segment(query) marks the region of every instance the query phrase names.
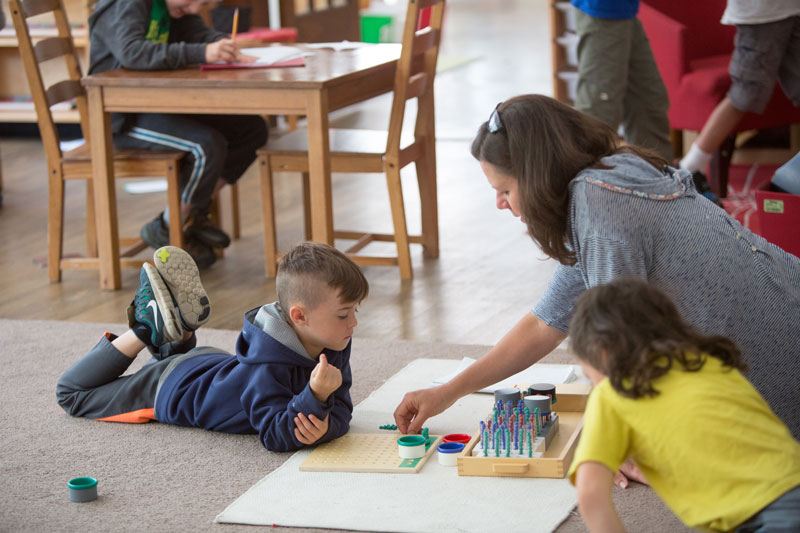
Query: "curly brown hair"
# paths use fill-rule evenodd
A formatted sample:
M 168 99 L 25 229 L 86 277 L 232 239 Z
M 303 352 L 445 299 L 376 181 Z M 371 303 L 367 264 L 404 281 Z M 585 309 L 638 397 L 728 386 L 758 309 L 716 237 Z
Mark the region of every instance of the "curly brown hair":
M 613 388 L 624 396 L 632 398 L 658 395 L 652 381 L 667 373 L 676 364 L 687 371 L 698 371 L 703 367 L 708 356 L 716 357 L 726 366 L 745 372 L 746 366 L 739 350 L 733 341 L 724 336 L 704 336 L 681 318 L 676 307 L 667 295 L 655 287 L 639 279 L 619 278 L 609 283 L 586 290 L 578 299 L 569 330 L 569 347 L 578 357 L 607 376 Z
M 477 160 L 488 162 L 504 173 L 518 180 L 522 214 L 531 237 L 547 255 L 566 265 L 576 264 L 575 253 L 569 248 L 569 182 L 584 168 L 609 169 L 599 161 L 604 157 L 623 152 L 636 154 L 660 170 L 668 163 L 655 153 L 635 146 L 624 146 L 615 132 L 605 124 L 549 97 L 533 94 L 517 96 L 498 105 L 499 130 L 491 132 L 488 121 L 481 125 L 471 147 L 471 153 Z

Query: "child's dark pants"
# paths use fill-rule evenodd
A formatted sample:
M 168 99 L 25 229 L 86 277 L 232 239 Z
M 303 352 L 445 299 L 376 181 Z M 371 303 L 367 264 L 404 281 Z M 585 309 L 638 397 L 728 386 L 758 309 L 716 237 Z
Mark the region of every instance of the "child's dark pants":
M 141 149 L 173 149 L 188 152 L 181 163 L 180 174 L 181 202 L 201 210 L 209 207 L 218 178 L 232 184 L 236 182 L 256 158 L 256 151 L 267 142 L 267 125 L 261 116 L 155 114 L 143 113 L 126 116 L 124 131 L 114 135 L 114 145 L 120 148 Z
M 122 376 L 134 360 L 120 352 L 111 342 L 115 337 L 107 333 L 93 349 L 63 374 L 58 382 L 56 391 L 58 403 L 69 415 L 108 421 L 139 423 L 154 420 L 155 399 L 160 377 L 176 359 L 171 356 L 159 361 L 152 359 L 134 374 Z M 187 353 L 197 344 L 194 334 L 189 340 L 169 345 L 173 354 Z

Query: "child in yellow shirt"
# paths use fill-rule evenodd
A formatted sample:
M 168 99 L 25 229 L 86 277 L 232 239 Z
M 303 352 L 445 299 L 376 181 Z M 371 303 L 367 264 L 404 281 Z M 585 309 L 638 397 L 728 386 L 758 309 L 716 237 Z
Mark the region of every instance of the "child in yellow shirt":
M 683 320 L 667 295 L 641 280 L 620 279 L 585 291 L 579 299 L 569 329 L 571 350 L 580 358 L 584 372 L 595 385 L 586 408 L 584 427 L 568 477 L 577 488 L 579 509 L 590 531 L 613 532 L 625 529 L 615 511 L 611 495 L 613 474 L 626 459 L 632 459 L 662 500 L 687 526 L 708 530 L 747 532 L 800 531 L 800 445 L 744 376 L 745 365 L 735 344 L 725 337 L 701 335 Z

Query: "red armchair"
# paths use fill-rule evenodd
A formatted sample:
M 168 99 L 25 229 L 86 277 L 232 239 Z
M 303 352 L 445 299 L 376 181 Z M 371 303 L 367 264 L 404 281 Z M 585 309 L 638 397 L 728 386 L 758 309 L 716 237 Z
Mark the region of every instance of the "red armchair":
M 670 100 L 669 117 L 676 159 L 682 155 L 682 130 L 700 131 L 716 105 L 724 98 L 731 83 L 728 67 L 736 31 L 734 26 L 722 25 L 720 21 L 726 5 L 726 0 L 707 0 L 688 2 L 669 0 L 647 0 L 640 4 L 639 17 L 647 34 Z M 709 181 L 713 190 L 721 196 L 726 196 L 728 171 L 736 133 L 747 130 L 764 129 L 800 123 L 800 109 L 793 106 L 777 84 L 773 95 L 764 113 L 760 115 L 747 113 L 732 134 L 715 153 L 709 171 Z

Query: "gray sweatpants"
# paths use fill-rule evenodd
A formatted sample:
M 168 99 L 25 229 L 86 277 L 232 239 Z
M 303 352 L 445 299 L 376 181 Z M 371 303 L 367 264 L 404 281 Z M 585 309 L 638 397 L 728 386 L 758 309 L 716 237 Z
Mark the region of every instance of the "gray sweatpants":
M 795 106 L 800 106 L 800 16 L 794 16 L 783 20 L 763 24 L 737 25 L 734 50 L 729 67 L 732 83 L 728 95 L 735 109 L 759 114 L 763 113 L 772 96 L 776 81 L 780 83 L 782 90 Z
M 577 32 L 579 36 L 578 53 L 578 69 L 579 75 L 575 105 L 576 109 L 602 121 L 615 130 L 622 124 L 625 139 L 628 143 L 653 150 L 668 161 L 672 161 L 672 148 L 669 138 L 669 121 L 667 115 L 669 99 L 641 22 L 636 18 L 619 20 L 592 17 L 575 8 Z
M 120 352 L 112 343 L 115 336 L 107 333 L 87 354 L 64 373 L 58 381 L 56 392 L 59 405 L 70 415 L 108 421 L 139 423 L 155 419 L 154 412 L 155 400 L 160 378 L 169 367 L 176 362 L 175 357 L 166 357 L 161 360 L 152 359 L 135 373 L 123 376 L 134 360 Z M 183 354 L 193 349 L 197 343 L 194 335 L 188 340 L 167 345 L 173 354 Z

